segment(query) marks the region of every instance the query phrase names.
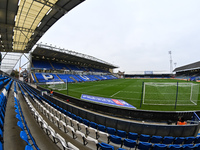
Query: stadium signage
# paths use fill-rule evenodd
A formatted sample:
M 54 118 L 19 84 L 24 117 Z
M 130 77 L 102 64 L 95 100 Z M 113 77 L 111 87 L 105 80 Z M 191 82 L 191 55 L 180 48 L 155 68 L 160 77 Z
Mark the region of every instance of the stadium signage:
M 107 98 L 94 96 L 83 94 L 81 95 L 81 99 L 93 101 L 93 102 L 97 102 L 105 104 L 114 105 L 116 106 L 127 107 L 136 109 L 137 108 L 133 106 L 122 100 L 116 99 Z

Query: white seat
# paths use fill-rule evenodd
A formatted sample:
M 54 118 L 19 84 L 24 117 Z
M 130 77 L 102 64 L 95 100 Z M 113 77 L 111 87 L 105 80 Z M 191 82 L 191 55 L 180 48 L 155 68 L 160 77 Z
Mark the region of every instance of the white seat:
M 105 142 L 103 143 L 108 143 L 108 140 L 109 134 L 101 131 L 97 131 L 97 137 L 98 141 Z
M 71 126 L 71 121 L 73 119 L 65 115 L 65 123 Z
M 54 142 L 55 142 L 56 134 L 54 129 L 50 126 L 48 126 L 47 130 L 47 134 L 53 141 Z
M 68 145 L 63 137 L 57 133 L 56 134 L 56 144 L 58 144 L 58 141 L 60 143 L 63 149 L 68 149 Z
M 76 130 L 78 130 L 78 126 L 79 122 L 73 119 L 71 119 L 71 126 Z
M 87 133 L 87 130 L 88 126 L 82 123 L 79 123 L 78 126 L 78 130 L 85 134 Z
M 85 143 L 83 144 L 87 145 L 85 146 L 92 150 L 96 150 L 97 148 L 98 142 L 99 141 L 89 136 L 85 137 L 84 136 L 84 141 Z
M 74 139 L 76 139 L 76 140 L 84 145 L 84 140 L 85 134 L 79 131 L 76 131 L 74 134 Z
M 91 128 L 93 127 L 88 127 L 87 130 L 87 135 L 88 135 L 93 138 L 96 139 L 97 137 L 97 129 Z
M 63 120 L 65 123 L 65 119 L 66 115 L 63 113 L 61 113 L 60 120 Z
M 59 111 L 57 111 L 57 117 L 61 120 L 62 120 L 61 115 L 62 113 Z
M 66 133 L 73 138 L 74 138 L 74 134 L 75 132 L 74 128 L 68 125 L 66 127 Z
M 64 121 L 60 120 L 59 123 L 59 129 L 66 133 L 66 127 L 67 125 Z
M 58 117 L 54 116 L 54 123 L 59 129 L 59 121 L 60 121 Z
M 69 142 L 67 143 L 68 145 L 68 147 L 73 149 L 74 150 L 79 150 L 79 148 L 78 148 L 71 143 Z

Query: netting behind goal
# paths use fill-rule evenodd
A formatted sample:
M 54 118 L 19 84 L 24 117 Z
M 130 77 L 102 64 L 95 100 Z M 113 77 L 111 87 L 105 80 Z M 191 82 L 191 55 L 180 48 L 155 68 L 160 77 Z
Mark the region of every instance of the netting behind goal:
M 58 79 L 53 79 L 55 80 L 51 80 L 51 82 L 46 82 L 47 88 L 55 90 L 67 90 L 67 80 L 62 80 L 62 81 Z
M 178 83 L 178 84 L 175 82 L 168 83 L 156 82 L 144 82 L 143 93 L 143 104 L 158 105 L 174 105 L 175 103 L 178 105 L 197 105 L 199 90 L 199 84 L 189 83 Z

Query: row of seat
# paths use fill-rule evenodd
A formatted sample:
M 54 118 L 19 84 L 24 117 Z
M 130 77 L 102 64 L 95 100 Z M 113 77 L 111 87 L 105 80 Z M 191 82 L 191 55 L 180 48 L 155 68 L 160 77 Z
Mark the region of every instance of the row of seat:
M 34 117 L 40 126 L 43 130 L 50 138 L 56 145 L 57 143 L 57 146 L 62 147 L 64 149 L 71 149 L 69 148 L 76 150 L 77 150 L 79 149 L 72 144 L 73 143 L 67 142 L 65 140 L 60 134 L 56 133 L 54 129 L 49 125 L 48 124 L 37 111 L 32 104 L 24 92 L 24 95 L 23 95 Z M 20 89 L 22 89 L 21 87 Z
M 8 83 L 5 88 L 4 87 L 0 95 L 0 150 L 3 150 L 3 139 L 4 123 L 5 114 L 7 102 L 7 95 L 10 89 L 11 85 L 13 81 L 14 80 L 9 79 L 11 78 L 7 78 L 3 81 L 0 81 L 4 83 L 0 83 L 2 85 L 1 88 L 2 90 L 2 86 L 3 86 L 7 83 Z
M 15 105 L 14 108 L 15 106 L 16 117 L 18 120 L 17 124 L 21 129 L 20 136 L 27 144 L 25 148 L 25 150 L 30 149 L 28 150 L 33 150 L 33 147 L 31 146 L 34 146 L 36 150 L 39 150 L 39 148 L 36 143 L 29 129 L 23 114 L 23 111 L 22 111 L 20 103 L 18 99 L 18 95 L 16 86 L 16 82 L 14 82 L 14 101 Z
M 193 144 L 176 145 L 175 144 L 171 145 L 159 144 L 155 144 L 144 142 L 140 142 L 137 146 L 136 141 L 134 147 L 128 150 L 138 149 L 136 150 L 200 150 L 200 144 L 193 145 Z M 106 143 L 103 143 L 99 144 L 101 148 L 101 150 L 115 150 L 114 146 L 111 145 Z M 122 148 L 117 149 L 120 150 L 125 150 L 127 149 Z

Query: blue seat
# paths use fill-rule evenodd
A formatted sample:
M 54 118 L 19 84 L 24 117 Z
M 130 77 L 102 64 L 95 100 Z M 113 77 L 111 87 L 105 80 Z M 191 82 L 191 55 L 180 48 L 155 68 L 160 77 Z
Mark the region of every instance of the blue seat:
M 127 149 L 119 148 L 116 150 L 125 150 Z
M 97 129 L 97 123 L 93 122 L 90 122 L 90 127 L 91 127 L 95 129 Z
M 200 136 L 197 136 L 195 139 L 195 144 L 196 144 L 200 143 Z
M 147 150 L 151 149 L 152 145 L 151 143 L 143 142 L 139 142 L 138 149 L 141 150 Z
M 1 141 L 0 144 L 0 150 L 3 150 L 3 145 Z
M 123 144 L 123 148 L 124 146 L 130 148 L 134 148 L 136 145 L 138 143 L 134 140 L 128 139 L 124 139 Z
M 97 127 L 99 131 L 105 132 L 106 128 L 104 125 L 97 124 L 99 125 Z
M 192 144 L 186 144 L 182 145 L 182 150 L 193 150 L 195 146 Z
M 106 129 L 108 134 L 115 135 L 116 133 L 116 129 L 115 128 L 107 127 Z
M 112 135 L 110 135 L 109 138 L 109 144 L 111 142 L 118 145 L 120 148 L 122 144 L 122 138 L 118 136 Z
M 162 143 L 165 144 L 172 144 L 175 138 L 170 136 L 165 136 L 163 139 Z
M 196 144 L 194 148 L 194 150 L 200 150 L 200 144 Z
M 137 140 L 138 138 L 138 133 L 129 132 L 128 135 L 128 139 Z
M 25 150 L 34 150 L 32 146 L 30 145 L 26 145 Z
M 76 120 L 80 123 L 84 122 L 83 121 L 82 117 L 78 116 L 77 115 Z
M 101 149 L 102 150 L 114 150 L 114 146 L 108 144 L 101 142 L 103 143 L 99 143 L 98 145 Z
M 151 141 L 149 142 L 154 143 L 159 143 L 157 144 L 161 143 L 162 139 L 163 139 L 162 136 L 152 136 L 151 139 Z
M 127 132 L 122 130 L 117 130 L 117 135 L 123 138 L 126 138 L 127 134 Z
M 185 140 L 185 138 L 183 137 L 176 137 L 173 144 L 182 144 Z
M 153 150 L 166 150 L 167 149 L 167 145 L 163 144 L 154 144 L 153 146 Z
M 185 144 L 193 144 L 196 138 L 194 137 L 186 137 L 184 143 Z
M 22 122 L 20 121 L 18 121 L 17 124 L 23 131 L 24 129 L 24 127 Z
M 21 116 L 18 114 L 16 114 L 16 118 L 20 121 L 21 121 Z
M 168 146 L 168 150 L 180 150 L 181 148 L 181 146 L 177 144 L 178 145 L 175 144 L 170 145 Z
M 20 134 L 20 136 L 29 146 L 30 144 L 28 140 L 28 137 L 25 131 L 21 131 Z
M 145 142 L 149 142 L 150 138 L 150 136 L 151 135 L 141 134 L 139 138 L 139 141 Z
M 83 124 L 87 125 L 88 127 L 90 122 L 90 121 L 86 119 L 83 119 Z

